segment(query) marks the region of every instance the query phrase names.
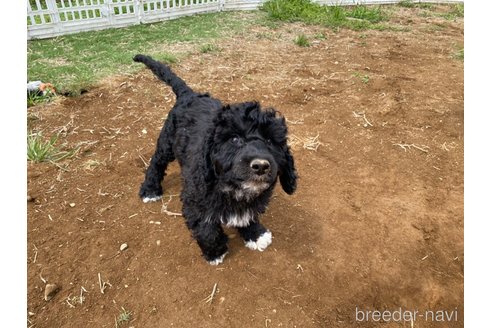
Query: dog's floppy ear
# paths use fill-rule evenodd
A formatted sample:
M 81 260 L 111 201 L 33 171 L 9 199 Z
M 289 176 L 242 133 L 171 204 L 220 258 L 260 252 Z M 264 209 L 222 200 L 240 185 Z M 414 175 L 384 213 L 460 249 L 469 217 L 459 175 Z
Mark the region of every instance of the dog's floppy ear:
M 297 172 L 295 167 L 294 160 L 289 147 L 287 144 L 287 138 L 288 130 L 285 117 L 282 116 L 280 112 L 272 108 L 269 108 L 264 113 L 264 117 L 268 117 L 267 121 L 269 122 L 268 127 L 268 133 L 273 140 L 277 140 L 277 144 L 281 145 L 281 151 L 279 161 L 279 179 L 282 187 L 285 192 L 290 195 L 294 193 L 297 187 Z
M 294 159 L 289 148 L 286 144 L 283 149 L 284 154 L 284 162 L 281 168 L 280 167 L 280 172 L 279 179 L 282 187 L 285 192 L 290 195 L 294 193 L 297 187 L 297 174 L 294 163 Z

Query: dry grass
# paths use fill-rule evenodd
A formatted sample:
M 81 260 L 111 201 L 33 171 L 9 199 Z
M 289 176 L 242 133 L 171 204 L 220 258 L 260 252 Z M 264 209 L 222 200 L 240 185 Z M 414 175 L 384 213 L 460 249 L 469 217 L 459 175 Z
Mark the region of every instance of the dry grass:
M 288 145 L 292 148 L 297 148 L 301 147 L 308 150 L 313 151 L 317 151 L 320 146 L 324 144 L 323 143 L 319 141 L 319 133 L 315 136 L 300 137 L 292 134 L 291 134 L 288 139 Z

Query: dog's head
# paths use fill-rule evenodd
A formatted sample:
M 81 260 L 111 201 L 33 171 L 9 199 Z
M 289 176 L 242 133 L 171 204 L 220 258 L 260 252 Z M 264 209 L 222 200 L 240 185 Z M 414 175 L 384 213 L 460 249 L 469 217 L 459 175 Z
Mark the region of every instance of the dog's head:
M 233 192 L 237 199 L 252 199 L 271 187 L 272 187 L 278 177 L 285 193 L 291 194 L 295 191 L 297 177 L 293 157 L 287 144 L 287 128 L 285 120 L 275 109 L 262 110 L 257 102 L 249 102 L 239 104 L 225 106 L 220 111 L 215 122 L 215 129 L 212 147 L 210 154 L 211 162 L 216 175 L 221 183 L 224 192 Z

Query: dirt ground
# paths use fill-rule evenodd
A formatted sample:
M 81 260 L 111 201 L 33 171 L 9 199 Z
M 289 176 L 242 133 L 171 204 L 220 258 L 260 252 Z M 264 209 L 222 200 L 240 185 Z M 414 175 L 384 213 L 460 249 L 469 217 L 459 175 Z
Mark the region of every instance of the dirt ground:
M 463 203 L 464 167 L 464 91 L 463 62 L 452 55 L 464 45 L 464 19 L 450 20 L 435 16 L 422 18 L 417 9 L 396 8 L 393 21 L 406 28 L 401 31 L 334 31 L 322 27 L 287 24 L 277 29 L 259 26 L 235 38 L 220 40 L 220 52 L 202 54 L 198 51 L 172 67 L 197 91 L 208 91 L 225 102 L 254 100 L 279 109 L 288 120 L 291 144 L 300 178 L 297 192 L 289 197 L 279 187 L 262 221 L 274 233 L 273 243 L 264 253 L 248 250 L 233 229 L 228 229 L 230 252 L 221 266 L 210 266 L 203 260 L 181 217 L 168 214 L 181 211 L 179 196 L 181 186 L 179 166 L 173 162 L 164 181 L 165 194 L 162 202 L 143 204 L 137 194 L 163 121 L 175 101 L 170 89 L 159 82 L 147 69 L 135 75 L 111 77 L 79 98 L 67 98 L 29 109 L 30 127 L 47 135 L 60 132 L 60 141 L 81 149 L 75 158 L 54 164 L 28 164 L 28 226 L 27 237 L 28 255 L 28 326 L 46 327 L 463 327 L 464 294 Z M 448 311 L 454 315 L 449 323 L 417 315 L 414 320 L 358 320 L 356 310 Z M 310 48 L 297 47 L 292 41 L 301 31 L 315 40 Z M 44 301 L 45 282 L 61 287 L 51 301 Z M 121 321 L 122 308 L 131 313 L 128 321 Z M 205 300 L 217 286 L 212 302 Z M 122 243 L 129 245 L 125 251 L 119 251 Z M 99 277 L 104 285 L 102 294 Z

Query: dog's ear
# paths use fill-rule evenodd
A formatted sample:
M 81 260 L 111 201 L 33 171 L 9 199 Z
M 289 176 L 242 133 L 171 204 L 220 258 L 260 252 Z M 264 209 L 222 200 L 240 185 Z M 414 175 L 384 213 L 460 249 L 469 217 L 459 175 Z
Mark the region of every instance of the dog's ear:
M 272 108 L 268 108 L 263 112 L 268 132 L 264 133 L 268 135 L 279 145 L 281 145 L 281 152 L 279 160 L 279 179 L 282 187 L 285 192 L 290 195 L 294 193 L 297 187 L 297 179 L 298 177 L 294 162 L 294 159 L 287 143 L 287 138 L 288 130 L 285 117 L 282 116 L 280 112 Z
M 295 168 L 294 159 L 289 148 L 286 144 L 283 148 L 284 163 L 280 169 L 279 179 L 282 187 L 285 192 L 290 195 L 294 193 L 297 187 L 297 173 Z

